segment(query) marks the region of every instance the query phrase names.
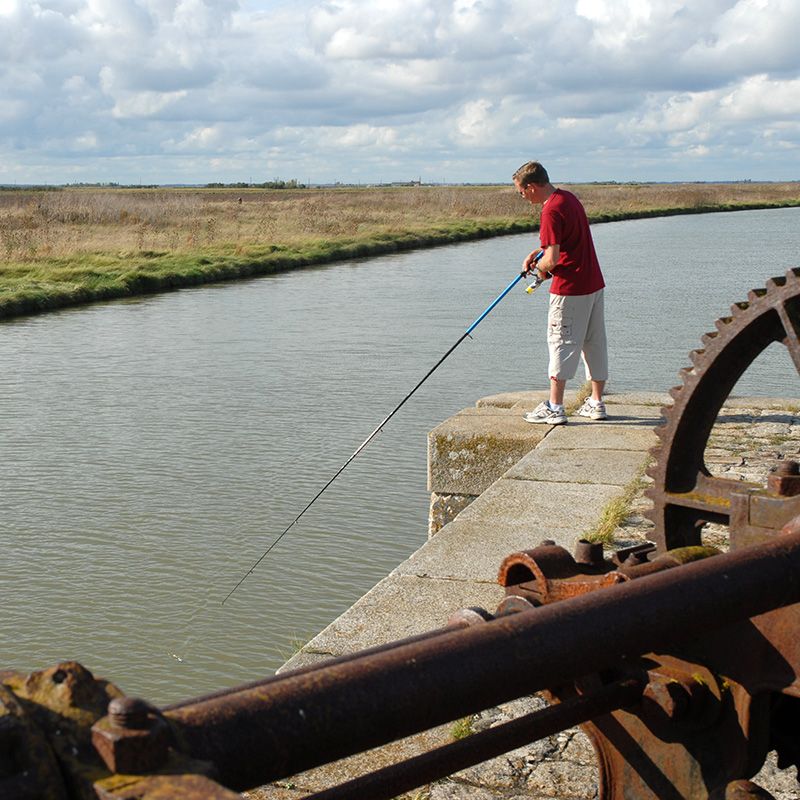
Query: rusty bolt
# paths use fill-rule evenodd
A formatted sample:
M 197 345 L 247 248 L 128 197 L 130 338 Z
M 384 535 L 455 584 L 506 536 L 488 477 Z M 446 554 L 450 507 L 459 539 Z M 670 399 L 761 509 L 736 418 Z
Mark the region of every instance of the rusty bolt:
M 149 725 L 149 717 L 152 707 L 146 702 L 138 698 L 126 697 L 119 697 L 111 700 L 108 706 L 108 715 L 112 724 L 117 727 L 131 729 L 146 729 Z
M 800 475 L 800 463 L 793 460 L 783 460 L 776 463 L 773 471 L 777 474 L 785 476 Z
M 575 561 L 580 564 L 591 566 L 598 566 L 603 564 L 603 546 L 601 542 L 590 542 L 584 539 L 580 539 L 576 544 L 575 555 Z
M 453 613 L 449 618 L 447 622 L 447 627 L 461 628 L 481 624 L 490 621 L 495 616 L 483 608 L 475 606 L 461 609 Z
M 144 701 L 133 698 L 115 698 L 109 704 L 107 716 L 99 720 L 92 728 L 92 743 L 110 771 L 119 774 L 140 774 L 157 770 L 167 760 L 170 738 L 170 730 L 163 718 L 155 713 L 155 709 Z
M 623 562 L 624 566 L 630 567 L 639 565 L 648 562 L 647 554 L 639 552 L 631 552 L 625 559 Z
M 536 603 L 529 599 L 518 595 L 507 595 L 500 603 L 495 612 L 497 617 L 507 616 L 508 615 L 531 610 L 537 607 Z
M 777 495 L 787 497 L 795 496 L 800 494 L 800 465 L 797 461 L 791 460 L 778 461 L 771 471 L 767 479 L 767 487 L 770 492 Z

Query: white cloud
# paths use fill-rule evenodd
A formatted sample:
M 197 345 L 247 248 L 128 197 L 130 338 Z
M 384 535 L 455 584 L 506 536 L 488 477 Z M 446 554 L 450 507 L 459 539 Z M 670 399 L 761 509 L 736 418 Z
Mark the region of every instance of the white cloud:
M 743 153 L 756 150 L 767 177 L 795 177 L 800 105 L 800 3 L 790 0 L 560 0 L 534 8 L 525 0 L 13 0 L 0 0 L 0 165 L 16 177 L 27 167 L 32 174 L 98 176 L 133 157 L 134 180 L 205 181 L 204 167 L 228 171 L 227 180 L 246 179 L 264 169 L 298 179 L 396 178 L 447 173 L 452 180 L 504 180 L 520 161 L 533 156 L 555 165 L 563 179 L 669 179 L 684 155 L 691 154 L 694 177 L 738 177 Z
M 87 131 L 87 132 L 76 138 L 74 142 L 76 148 L 80 150 L 90 150 L 96 148 L 98 145 L 98 141 L 97 137 L 93 132 Z
M 465 143 L 472 146 L 486 144 L 494 138 L 496 127 L 496 110 L 490 100 L 483 98 L 466 103 L 457 118 L 457 129 L 461 140 Z
M 331 146 L 337 146 L 347 148 L 369 148 L 373 147 L 386 148 L 394 148 L 397 143 L 397 133 L 392 127 L 379 127 L 362 124 L 358 124 L 341 129 L 333 129 L 328 131 Z
M 800 116 L 800 78 L 785 80 L 771 80 L 765 75 L 756 75 L 747 78 L 721 97 L 720 108 L 728 119 L 741 121 L 774 120 L 792 120 Z
M 201 126 L 191 131 L 176 145 L 176 149 L 181 150 L 193 150 L 206 151 L 217 148 L 224 140 L 224 134 L 219 125 Z
M 359 0 L 339 0 L 323 4 L 312 11 L 310 18 L 310 34 L 315 46 L 328 57 L 335 59 L 405 58 L 433 55 L 433 50 L 439 3 L 416 0 L 374 0 L 368 9 Z

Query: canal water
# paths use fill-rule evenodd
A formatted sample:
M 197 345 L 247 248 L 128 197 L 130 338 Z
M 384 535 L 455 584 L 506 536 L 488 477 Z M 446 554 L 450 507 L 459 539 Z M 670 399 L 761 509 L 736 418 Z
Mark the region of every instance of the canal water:
M 476 329 L 223 606 L 221 601 L 252 564 L 375 427 L 517 273 L 534 240 L 532 235 L 509 237 L 360 261 L 32 317 L 0 324 L 0 584 L 0 667 L 29 671 L 73 658 L 132 693 L 161 704 L 265 676 L 425 541 L 428 498 L 425 482 L 426 432 L 484 394 L 547 387 L 544 335 L 547 295 L 527 295 L 520 284 Z M 609 390 L 667 390 L 704 332 L 751 288 L 800 263 L 800 208 L 642 220 L 594 226 L 594 235 L 606 278 L 612 376 Z M 746 373 L 738 393 L 798 396 L 797 375 L 780 347 Z

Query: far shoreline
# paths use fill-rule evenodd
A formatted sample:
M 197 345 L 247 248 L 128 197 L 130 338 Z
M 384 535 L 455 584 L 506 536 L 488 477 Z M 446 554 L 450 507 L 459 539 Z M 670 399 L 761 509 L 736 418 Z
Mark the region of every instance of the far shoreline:
M 0 282 L 0 322 L 72 307 L 167 292 L 195 286 L 259 277 L 287 271 L 357 259 L 371 258 L 398 252 L 443 246 L 462 242 L 535 232 L 538 228 L 538 219 L 529 215 L 527 219 L 483 220 L 464 219 L 418 231 L 410 230 L 311 243 L 295 247 L 271 246 L 252 254 L 218 253 L 177 254 L 146 252 L 123 255 L 105 273 L 102 264 L 92 268 L 88 279 L 36 286 L 38 281 L 31 281 L 30 285 L 11 290 Z M 776 202 L 726 203 L 639 209 L 624 211 L 588 211 L 591 224 L 661 217 L 800 207 L 800 198 L 789 198 Z M 124 270 L 119 269 L 119 260 L 126 266 Z

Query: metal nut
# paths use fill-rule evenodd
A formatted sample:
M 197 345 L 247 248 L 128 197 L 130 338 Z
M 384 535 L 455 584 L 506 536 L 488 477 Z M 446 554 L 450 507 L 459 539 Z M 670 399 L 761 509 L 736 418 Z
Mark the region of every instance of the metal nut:
M 785 497 L 791 497 L 800 494 L 800 465 L 797 461 L 791 460 L 784 460 L 777 463 L 767 478 L 767 487 L 769 492 Z
M 164 764 L 168 756 L 170 737 L 169 727 L 162 718 L 152 713 L 153 707 L 143 701 L 132 698 L 116 698 L 110 702 L 107 716 L 99 720 L 92 728 L 92 743 L 110 771 L 119 774 L 140 774 L 154 771 Z

